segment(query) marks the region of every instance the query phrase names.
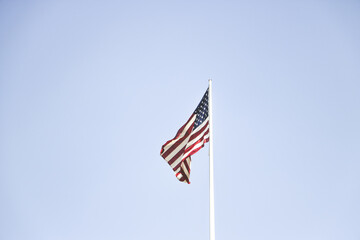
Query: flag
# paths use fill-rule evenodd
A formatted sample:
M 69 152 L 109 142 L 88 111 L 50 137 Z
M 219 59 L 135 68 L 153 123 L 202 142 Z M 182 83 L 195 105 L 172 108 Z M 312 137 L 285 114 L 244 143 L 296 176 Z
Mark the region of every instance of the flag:
M 184 182 L 190 184 L 189 180 L 191 167 L 191 156 L 201 149 L 205 143 L 209 141 L 209 127 L 208 94 L 209 90 L 208 88 L 202 99 L 197 107 L 189 119 L 178 131 L 175 137 L 167 142 L 162 146 L 160 154 L 167 162 L 173 170 L 175 174 L 179 181 Z

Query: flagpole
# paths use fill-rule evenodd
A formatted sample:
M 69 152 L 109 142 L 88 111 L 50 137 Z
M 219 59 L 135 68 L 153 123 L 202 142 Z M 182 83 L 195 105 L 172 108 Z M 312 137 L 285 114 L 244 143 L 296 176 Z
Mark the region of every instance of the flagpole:
M 209 225 L 210 236 L 210 240 L 215 240 L 215 220 L 214 199 L 214 194 L 213 165 L 213 136 L 212 115 L 212 81 L 213 80 L 209 79 L 209 135 L 210 133 L 209 139 L 210 137 L 209 146 L 209 214 L 210 218 Z

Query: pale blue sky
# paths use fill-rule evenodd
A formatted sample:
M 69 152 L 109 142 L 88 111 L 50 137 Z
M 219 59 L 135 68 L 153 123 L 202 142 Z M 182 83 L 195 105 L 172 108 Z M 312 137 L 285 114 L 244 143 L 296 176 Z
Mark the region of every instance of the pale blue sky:
M 9 240 L 69 240 L 122 239 L 191 240 L 208 239 L 208 145 L 193 157 L 190 185 L 178 182 L 169 166 L 159 155 L 161 145 L 171 138 L 195 109 L 207 87 L 209 77 L 213 78 L 216 239 L 277 240 L 360 240 L 360 1 L 149 1 L 19 1 L 1 0 L 0 5 L 0 239 Z

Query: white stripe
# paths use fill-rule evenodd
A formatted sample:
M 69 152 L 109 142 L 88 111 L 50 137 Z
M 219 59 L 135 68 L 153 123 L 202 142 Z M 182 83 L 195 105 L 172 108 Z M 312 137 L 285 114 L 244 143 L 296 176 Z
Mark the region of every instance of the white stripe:
M 202 147 L 203 146 L 205 142 L 204 143 L 205 138 L 204 140 L 200 142 L 195 145 L 190 149 L 189 150 L 189 151 L 184 154 L 183 158 L 188 156 L 191 152 L 191 151 Z
M 182 176 L 182 174 L 180 173 L 177 175 L 175 176 L 180 180 Z
M 189 156 L 188 158 L 186 158 L 187 163 L 189 167 L 190 170 L 191 168 L 191 160 Z
M 189 173 L 185 165 L 185 163 L 182 163 L 182 167 L 181 167 L 183 170 L 187 178 L 189 179 Z
M 202 137 L 204 137 L 203 141 L 202 141 L 198 143 L 192 147 L 184 154 L 183 158 L 187 157 L 191 152 L 194 149 L 198 148 L 200 146 L 205 144 L 205 142 L 204 141 L 209 138 L 209 133 L 205 134 L 207 135 L 200 134 L 196 139 L 196 141 L 190 141 L 192 142 L 188 144 L 189 147 L 197 141 Z M 206 132 L 208 128 L 206 128 L 204 132 L 204 133 Z
M 181 144 L 166 157 L 166 161 L 170 161 L 176 154 L 186 146 L 191 136 L 191 133 Z M 171 166 L 173 168 L 181 161 L 182 157 L 182 155 L 172 163 Z
M 168 156 L 172 155 L 172 157 L 176 155 L 176 153 L 182 149 L 185 145 L 187 145 L 188 142 L 191 136 L 191 134 L 190 134 L 183 143 L 176 148 L 176 150 L 175 150 Z M 177 158 L 170 166 L 173 168 L 177 166 L 182 160 L 183 158 L 184 160 L 183 154 Z M 166 161 L 168 161 L 172 158 L 168 158 L 170 159 Z
M 163 150 L 163 154 L 174 144 L 181 139 L 172 139 L 168 144 L 163 147 L 164 151 Z
M 189 178 L 189 174 L 185 166 L 182 168 L 187 178 L 188 180 Z
M 186 126 L 185 126 L 183 130 L 176 139 L 172 139 L 172 141 L 167 144 L 164 148 L 165 151 L 164 152 L 166 151 L 165 148 L 168 149 L 172 145 L 181 139 L 185 134 L 189 128 L 195 120 L 194 118 L 196 118 L 196 115 L 194 115 L 189 121 Z
M 201 130 L 202 127 L 209 121 L 209 117 L 205 119 L 203 123 L 198 126 L 193 132 L 193 134 L 194 134 Z
M 203 133 L 198 135 L 195 139 L 191 140 L 188 144 L 188 146 L 190 146 L 196 142 L 203 136 L 204 136 L 204 133 L 209 129 L 209 125 L 204 129 Z
M 204 136 L 204 140 L 206 139 L 210 139 L 209 138 L 210 131 Z
M 172 142 L 169 143 L 166 147 L 167 150 L 179 140 L 180 140 L 181 137 L 183 137 L 189 128 L 195 120 L 196 115 L 195 114 L 186 126 L 181 133 L 178 140 L 177 138 L 176 141 Z M 175 149 L 165 158 L 167 162 L 168 161 L 171 160 L 172 157 L 176 155 L 176 153 L 182 149 L 187 143 L 191 135 L 190 133 L 189 136 Z M 166 151 L 166 150 L 162 153 L 164 154 Z

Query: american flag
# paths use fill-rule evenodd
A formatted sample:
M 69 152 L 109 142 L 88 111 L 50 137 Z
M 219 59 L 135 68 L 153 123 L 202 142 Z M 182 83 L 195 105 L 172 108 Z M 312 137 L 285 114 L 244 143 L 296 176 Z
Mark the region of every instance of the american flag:
M 209 127 L 208 104 L 208 93 L 209 89 L 207 89 L 201 101 L 189 119 L 178 131 L 175 137 L 165 143 L 162 147 L 160 154 L 167 162 L 173 170 L 175 174 L 179 181 L 185 182 L 190 184 L 189 177 L 190 177 L 191 161 L 191 155 L 195 154 L 199 150 L 203 147 L 205 143 L 209 141 Z

